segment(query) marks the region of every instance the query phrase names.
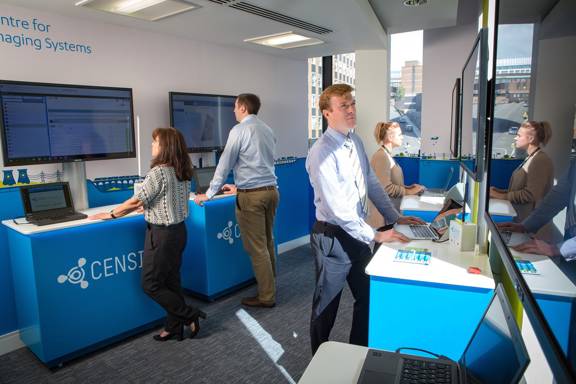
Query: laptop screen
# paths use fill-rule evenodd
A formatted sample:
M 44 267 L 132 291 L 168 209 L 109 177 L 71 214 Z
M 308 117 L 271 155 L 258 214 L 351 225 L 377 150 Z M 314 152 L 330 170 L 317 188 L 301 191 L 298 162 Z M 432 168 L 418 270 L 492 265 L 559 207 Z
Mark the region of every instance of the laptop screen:
M 503 291 L 501 285 L 497 285 L 497 292 L 468 345 L 460 361 L 460 365 L 464 370 L 469 383 L 481 382 L 494 384 L 501 383 L 516 383 L 522 375 L 529 361 L 527 352 Z
M 54 184 L 35 185 L 26 187 L 22 187 L 22 194 L 25 210 L 27 214 L 35 214 L 43 212 L 71 207 L 69 195 L 67 196 L 66 183 L 52 183 Z
M 205 168 L 196 168 L 194 169 L 196 176 L 196 186 L 198 192 L 199 188 L 203 193 L 208 187 L 214 175 L 216 168 L 214 167 L 207 167 Z

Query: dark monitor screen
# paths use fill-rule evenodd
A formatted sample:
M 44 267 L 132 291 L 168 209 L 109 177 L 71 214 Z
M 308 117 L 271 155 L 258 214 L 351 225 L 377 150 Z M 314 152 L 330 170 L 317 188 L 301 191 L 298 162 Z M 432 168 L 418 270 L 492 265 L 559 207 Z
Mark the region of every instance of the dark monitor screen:
M 481 157 L 480 149 L 483 144 L 483 139 L 479 133 L 480 111 L 480 99 L 483 53 L 481 52 L 483 32 L 481 30 L 474 43 L 473 49 L 465 63 L 462 73 L 461 82 L 461 96 L 460 141 L 460 151 L 461 165 L 473 179 L 478 180 Z
M 224 149 L 229 133 L 233 126 L 237 124 L 234 112 L 236 96 L 214 95 L 170 92 L 170 113 L 171 125 L 182 133 L 186 141 L 187 147 L 189 152 L 201 152 Z
M 59 183 L 38 184 L 21 187 L 21 192 L 24 208 L 26 215 L 36 214 L 54 210 L 69 209 L 73 209 L 73 206 L 68 184 L 64 182 L 57 182 Z
M 454 85 L 452 90 L 451 101 L 451 113 L 450 150 L 453 157 L 458 158 L 460 151 L 460 105 L 461 107 L 460 99 L 461 95 L 460 90 L 460 78 L 457 78 Z
M 517 383 L 522 376 L 525 369 L 529 362 L 528 354 L 518 327 L 512 314 L 502 286 L 498 285 L 494 296 L 489 306 L 464 352 L 460 362 L 465 371 L 469 383 L 481 383 L 502 384 Z
M 0 120 L 4 165 L 24 165 L 82 160 L 99 160 L 103 159 L 135 157 L 135 147 L 132 96 L 132 89 L 89 86 L 66 85 L 5 81 L 0 81 Z

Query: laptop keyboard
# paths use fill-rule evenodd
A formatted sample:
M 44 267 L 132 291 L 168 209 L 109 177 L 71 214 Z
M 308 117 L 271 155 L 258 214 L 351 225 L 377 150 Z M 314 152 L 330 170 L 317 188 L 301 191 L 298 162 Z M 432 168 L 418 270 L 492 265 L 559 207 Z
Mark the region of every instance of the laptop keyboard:
M 452 371 L 452 367 L 451 365 L 434 362 L 404 358 L 403 361 L 402 370 L 400 380 L 400 384 L 433 383 L 451 383 L 452 379 L 451 375 Z
M 509 244 L 510 241 L 512 236 L 512 232 L 506 231 L 505 231 L 500 232 L 500 233 L 505 244 Z
M 40 226 L 53 224 L 83 219 L 87 217 L 87 215 L 80 213 L 76 213 L 71 215 L 63 216 L 47 217 L 43 217 L 39 219 L 33 221 L 34 224 Z
M 416 237 L 423 238 L 433 239 L 437 237 L 436 236 L 434 232 L 426 225 L 410 225 L 410 228 L 412 232 Z

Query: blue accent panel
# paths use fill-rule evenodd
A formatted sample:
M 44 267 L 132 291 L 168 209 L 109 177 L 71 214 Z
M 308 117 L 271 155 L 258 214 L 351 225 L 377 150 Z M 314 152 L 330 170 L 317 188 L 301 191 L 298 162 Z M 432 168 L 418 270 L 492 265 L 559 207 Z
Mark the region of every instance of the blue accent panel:
M 87 180 L 87 191 L 89 208 L 116 204 L 121 203 L 133 196 L 133 189 L 129 189 L 113 191 L 108 191 L 104 192 L 99 190 L 91 181 Z
M 0 321 L 0 335 L 12 332 L 18 330 L 16 308 L 15 304 L 11 262 L 8 243 L 7 228 L 0 224 Z M 2 202 L 0 208 L 0 221 L 24 216 L 24 211 L 21 200 L 19 188 L 2 188 L 0 191 L 0 201 Z
M 567 357 L 571 349 L 570 347 L 574 342 L 571 337 L 571 332 L 570 323 L 574 316 L 574 301 L 562 297 L 538 294 L 535 294 L 535 298 L 547 321 L 563 351 Z
M 404 181 L 405 185 L 410 185 L 415 183 L 419 183 L 419 177 L 420 179 L 419 171 L 420 173 L 419 167 L 420 159 L 418 158 L 396 156 L 394 159 L 402 169 L 404 177 Z
M 485 310 L 492 295 L 492 290 L 468 288 L 446 285 L 422 283 L 371 276 L 370 284 L 369 347 L 393 351 L 401 347 L 421 348 L 435 353 L 444 355 L 456 361 L 460 358 Z
M 435 211 L 425 211 L 409 210 L 406 210 L 402 211 L 403 215 L 408 216 L 413 216 L 418 217 L 425 221 L 426 222 L 432 222 L 439 212 Z
M 509 216 L 491 215 L 492 220 L 496 223 L 509 222 L 513 220 L 513 217 Z
M 211 299 L 228 292 L 232 288 L 252 281 L 254 277 L 250 258 L 243 248 L 239 229 L 235 215 L 235 197 L 226 197 L 205 202 L 202 207 L 190 202 L 190 215 L 186 222 L 188 234 L 188 243 L 183 255 L 182 272 L 182 284 L 183 288 L 202 297 Z
M 421 159 L 419 163 L 419 177 L 420 175 L 419 183 L 429 188 L 433 188 L 437 189 L 441 188 L 445 188 L 448 182 L 447 189 L 457 183 L 459 178 L 460 166 L 458 160 L 441 160 Z M 450 169 L 453 170 L 449 182 L 448 177 L 450 174 Z
M 143 216 L 123 218 L 123 219 L 52 231 L 27 236 L 12 230 L 8 231 L 14 278 L 19 327 L 22 333 L 22 339 L 44 363 L 57 363 L 67 356 L 85 350 L 91 346 L 104 344 L 159 320 L 165 316 L 164 310 L 144 294 L 140 284 L 145 227 Z
M 509 183 L 510 178 L 514 170 L 521 164 L 523 160 L 519 159 L 491 159 L 490 178 L 490 186 L 494 186 L 498 188 L 504 189 L 508 189 Z
M 276 165 L 275 170 L 278 180 L 278 185 L 280 196 L 279 206 L 278 206 L 275 226 L 277 229 L 276 243 L 280 244 L 309 234 L 309 204 L 307 204 L 309 198 L 309 187 L 310 185 L 308 175 L 305 169 L 305 159 L 301 158 L 292 163 Z

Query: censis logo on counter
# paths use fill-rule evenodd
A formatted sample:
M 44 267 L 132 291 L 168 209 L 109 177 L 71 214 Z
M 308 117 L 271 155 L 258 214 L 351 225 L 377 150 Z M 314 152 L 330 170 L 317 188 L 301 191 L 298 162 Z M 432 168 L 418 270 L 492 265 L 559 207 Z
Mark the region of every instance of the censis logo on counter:
M 226 241 L 230 244 L 234 244 L 234 238 L 238 239 L 239 237 L 240 239 L 240 229 L 238 224 L 233 224 L 233 222 L 228 220 L 228 224 L 222 230 L 222 231 L 217 234 L 217 238 Z
M 66 274 L 59 275 L 57 279 L 58 283 L 63 284 L 67 282 L 74 285 L 78 285 L 83 289 L 90 287 L 90 281 L 96 281 L 105 278 L 110 278 L 120 274 L 133 271 L 142 268 L 142 260 L 143 250 L 134 252 L 131 252 L 125 255 L 107 258 L 100 260 L 96 260 L 89 264 L 85 258 L 79 258 L 76 266 L 72 267 Z

